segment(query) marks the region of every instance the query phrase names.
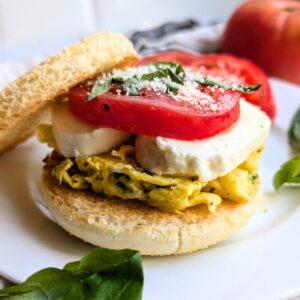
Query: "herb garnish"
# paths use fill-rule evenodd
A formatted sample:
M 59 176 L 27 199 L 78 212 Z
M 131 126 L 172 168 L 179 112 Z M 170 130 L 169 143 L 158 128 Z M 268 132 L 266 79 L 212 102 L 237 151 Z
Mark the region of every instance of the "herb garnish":
M 231 90 L 246 93 L 257 91 L 261 86 L 262 85 L 258 84 L 251 86 L 236 85 L 228 83 L 216 81 L 210 78 L 206 77 L 203 77 L 199 80 L 200 79 L 194 80 L 200 84 L 211 86 L 216 86 L 222 88 L 226 90 Z
M 300 153 L 300 106 L 293 117 L 291 124 L 289 128 L 288 135 L 289 143 L 291 147 L 296 153 Z
M 69 300 L 82 300 L 86 299 L 93 300 L 99 299 L 104 300 L 116 299 L 117 300 L 141 300 L 142 296 L 143 282 L 143 273 L 140 254 L 136 251 L 132 250 L 112 250 L 101 248 L 96 248 L 78 261 L 69 263 L 65 265 L 63 269 L 51 268 L 44 269 L 32 275 L 23 283 L 0 290 L 0 299 L 8 299 L 12 300 L 16 299 L 23 300 L 29 299 L 52 300 L 60 299 Z
M 89 102 L 93 100 L 95 98 L 104 94 L 108 92 L 111 87 L 111 79 L 110 79 L 106 81 L 100 83 L 100 82 L 95 83 L 91 91 L 88 96 L 87 102 Z
M 298 156 L 288 161 L 282 165 L 280 169 L 276 173 L 273 179 L 273 185 L 276 191 L 277 190 L 283 185 L 286 184 L 300 184 L 300 156 Z
M 181 86 L 183 86 L 186 78 L 186 72 L 181 64 L 169 62 L 154 62 L 145 66 L 151 67 L 153 71 L 139 75 L 135 74 L 130 78 L 125 78 L 118 76 L 114 77 L 113 72 L 104 79 L 101 79 L 95 83 L 87 99 L 88 103 L 97 97 L 103 95 L 111 88 L 112 84 L 117 83 L 121 85 L 124 92 L 130 96 L 137 96 L 141 94 L 139 89 L 142 82 L 152 82 L 160 78 L 165 85 L 165 90 L 162 92 L 169 93 L 176 93 Z M 210 77 L 206 76 L 192 75 L 191 71 L 189 75 L 189 80 L 196 83 L 209 86 L 215 86 L 227 90 L 231 90 L 246 93 L 252 92 L 257 90 L 262 86 L 258 84 L 251 86 L 246 86 L 217 81 Z
M 286 184 L 290 184 L 300 186 L 300 155 L 298 155 L 283 164 L 274 176 L 273 181 L 274 190 L 278 190 L 282 185 Z M 293 151 L 300 154 L 300 107 L 299 107 L 292 119 L 288 132 L 288 137 L 289 143 Z
M 258 177 L 258 174 L 256 173 L 254 173 L 250 175 L 250 179 L 252 182 L 253 184 L 255 182 Z

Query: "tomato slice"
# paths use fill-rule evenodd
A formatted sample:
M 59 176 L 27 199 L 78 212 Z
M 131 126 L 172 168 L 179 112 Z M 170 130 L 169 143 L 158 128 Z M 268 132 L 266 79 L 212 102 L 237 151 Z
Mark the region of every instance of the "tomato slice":
M 139 61 L 138 66 L 156 61 L 174 61 L 192 69 L 200 70 L 203 74 L 221 78 L 229 82 L 236 82 L 242 85 L 254 85 L 258 83 L 262 85 L 260 89 L 254 92 L 248 93 L 243 93 L 244 98 L 251 103 L 260 107 L 272 119 L 274 119 L 276 114 L 276 106 L 270 85 L 267 77 L 262 70 L 251 62 L 245 59 L 241 59 L 231 55 L 217 54 L 202 55 L 202 56 L 181 52 L 165 52 L 155 55 L 146 57 Z
M 112 128 L 132 133 L 186 140 L 192 140 L 210 137 L 226 130 L 234 124 L 238 118 L 240 110 L 239 101 L 240 97 L 239 93 L 230 91 L 213 93 L 206 86 L 203 90 L 212 95 L 218 102 L 221 108 L 218 112 L 206 111 L 199 110 L 191 104 L 184 102 L 177 102 L 165 94 L 158 95 L 152 91 L 147 91 L 144 96 L 120 96 L 109 92 L 88 103 L 86 102 L 88 89 L 91 89 L 86 86 L 77 86 L 70 91 L 69 96 L 71 111 L 77 116 L 85 120 L 100 125 L 98 126 Z
M 87 102 L 88 93 L 91 89 L 90 83 L 83 83 L 70 90 L 69 94 L 70 106 L 72 112 L 77 116 L 87 121 L 97 124 L 101 126 L 120 130 L 136 134 L 141 134 L 153 136 L 159 136 L 184 140 L 193 140 L 207 138 L 227 130 L 236 122 L 239 117 L 240 109 L 239 103 L 240 93 L 229 90 L 216 89 L 203 85 L 199 86 L 200 93 L 209 99 L 208 104 L 198 106 L 187 101 L 177 101 L 168 94 L 160 93 L 147 89 L 143 90 L 142 95 L 138 96 L 117 95 L 117 89 L 113 87 L 105 94 L 96 98 L 92 102 Z M 146 58 L 139 63 L 143 64 L 154 61 L 167 61 L 176 62 L 195 69 L 202 67 L 198 60 L 200 56 L 179 52 L 170 52 Z M 217 109 L 213 109 L 213 105 L 209 104 L 217 104 Z

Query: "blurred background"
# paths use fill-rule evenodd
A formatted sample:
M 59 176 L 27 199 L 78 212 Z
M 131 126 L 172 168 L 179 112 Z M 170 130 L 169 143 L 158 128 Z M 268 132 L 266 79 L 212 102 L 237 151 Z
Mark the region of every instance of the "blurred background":
M 0 0 L 0 60 L 11 60 L 22 59 L 39 55 L 45 55 L 60 48 L 81 37 L 96 31 L 117 31 L 129 34 L 133 31 L 139 29 L 145 29 L 169 21 L 181 21 L 191 18 L 203 24 L 208 24 L 226 20 L 243 0 L 125 0 L 4 0 Z

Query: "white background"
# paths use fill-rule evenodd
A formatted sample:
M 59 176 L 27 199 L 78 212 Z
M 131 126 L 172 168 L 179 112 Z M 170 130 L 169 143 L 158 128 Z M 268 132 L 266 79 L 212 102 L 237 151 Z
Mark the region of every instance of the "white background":
M 73 37 L 80 37 L 92 32 L 105 30 L 127 32 L 134 29 L 157 24 L 164 21 L 181 20 L 188 18 L 192 18 L 205 21 L 228 17 L 233 11 L 243 0 L 0 0 L 0 48 L 14 46 L 29 43 L 38 43 L 46 41 L 63 39 Z

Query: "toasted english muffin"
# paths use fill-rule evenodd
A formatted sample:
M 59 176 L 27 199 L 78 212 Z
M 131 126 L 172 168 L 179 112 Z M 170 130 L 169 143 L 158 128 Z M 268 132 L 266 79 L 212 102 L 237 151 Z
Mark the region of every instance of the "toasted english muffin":
M 71 87 L 100 73 L 108 71 L 115 68 L 120 68 L 133 65 L 137 61 L 138 57 L 131 43 L 123 35 L 115 33 L 96 33 L 64 49 L 47 59 L 42 63 L 36 66 L 25 75 L 20 77 L 0 92 L 0 154 L 9 149 L 33 134 L 37 126 L 45 117 L 49 104 L 57 101 L 58 97 L 67 93 Z
M 215 213 L 210 213 L 205 205 L 199 205 L 185 210 L 180 214 L 169 213 L 152 207 L 139 201 L 131 200 L 126 200 L 97 195 L 92 192 L 74 190 L 66 185 L 59 185 L 58 181 L 52 176 L 50 168 L 44 168 L 43 181 L 43 189 L 45 202 L 58 224 L 71 234 L 94 245 L 114 249 L 129 248 L 139 250 L 141 254 L 154 256 L 189 253 L 197 250 L 204 249 L 225 239 L 236 230 L 245 225 L 255 211 L 259 203 L 260 195 L 260 182 L 257 180 L 256 194 L 249 202 L 241 204 L 223 200 Z
M 98 195 L 90 191 L 78 191 L 60 183 L 51 173 L 51 168 L 46 165 L 44 169 L 43 182 L 43 188 L 46 204 L 58 223 L 71 234 L 95 245 L 115 249 L 129 248 L 138 250 L 144 255 L 166 255 L 187 253 L 206 248 L 226 238 L 233 232 L 246 223 L 254 212 L 259 202 L 259 196 L 260 184 L 258 179 L 255 184 L 256 194 L 248 203 L 239 204 L 224 199 L 215 213 L 209 212 L 206 205 L 198 205 L 187 209 L 180 213 L 172 213 L 157 209 L 137 200 L 126 200 Z M 138 58 L 131 43 L 122 35 L 114 33 L 98 33 L 66 48 L 35 67 L 25 75 L 21 77 L 6 87 L 0 94 L 0 153 L 14 146 L 35 132 L 36 127 L 43 119 L 50 105 L 60 99 L 74 86 L 80 83 L 110 70 L 134 65 Z

